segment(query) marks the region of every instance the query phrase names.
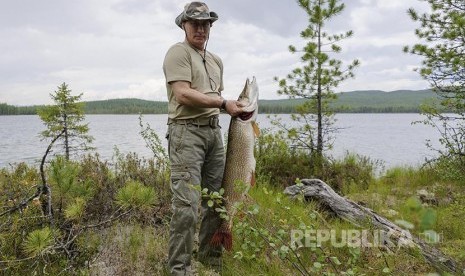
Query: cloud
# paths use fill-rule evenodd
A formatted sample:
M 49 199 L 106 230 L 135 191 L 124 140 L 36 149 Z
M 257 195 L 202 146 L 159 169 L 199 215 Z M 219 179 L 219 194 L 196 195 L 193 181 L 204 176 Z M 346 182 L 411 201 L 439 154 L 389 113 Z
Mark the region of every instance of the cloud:
M 19 0 L 15 1 L 3 1 L 0 5 L 0 37 L 0 102 L 18 105 L 42 104 L 51 102 L 49 95 L 63 82 L 68 83 L 73 92 L 84 93 L 85 100 L 134 97 L 152 100 L 166 100 L 162 63 L 166 50 L 173 44 L 184 39 L 184 32 L 174 24 L 174 19 L 181 11 L 186 1 L 176 0 L 107 0 L 95 1 L 89 0 L 71 1 L 51 0 L 45 1 Z M 219 14 L 220 19 L 213 26 L 208 48 L 222 57 L 225 67 L 225 97 L 234 99 L 241 90 L 246 77 L 256 76 L 259 82 L 262 98 L 277 98 L 277 86 L 272 77 L 283 77 L 299 64 L 299 55 L 288 53 L 288 45 L 304 45 L 300 33 L 307 25 L 307 16 L 294 0 L 280 1 L 257 0 L 253 1 L 239 0 L 215 0 L 208 3 L 211 9 Z M 338 90 L 373 89 L 387 90 L 402 89 L 424 89 L 428 84 L 410 70 L 421 63 L 419 58 L 401 53 L 402 46 L 410 45 L 416 41 L 414 34 L 415 24 L 408 18 L 406 11 L 409 7 L 424 8 L 417 0 L 355 0 L 346 3 L 346 10 L 327 24 L 329 32 L 341 32 L 354 29 L 354 36 L 340 44 L 344 50 L 335 57 L 348 63 L 357 58 L 363 62 L 356 72 L 356 78 L 343 83 Z
M 220 19 L 229 22 L 248 24 L 256 26 L 258 28 L 263 29 L 284 37 L 294 36 L 294 35 L 299 33 L 306 25 L 307 19 L 305 12 L 297 5 L 297 1 L 292 0 L 284 1 L 279 1 L 257 0 L 254 1 L 242 0 L 233 1 L 223 0 L 212 1 L 210 5 L 211 9 L 217 11 L 219 14 Z
M 105 6 L 102 2 L 96 6 L 91 5 L 92 1 L 81 1 L 78 7 L 72 4 L 64 9 L 60 6 L 61 1 L 51 10 L 52 3 L 47 2 L 50 6 L 35 6 L 36 1 L 30 1 L 31 6 L 23 11 L 16 1 L 9 7 L 8 11 L 13 11 L 30 16 L 27 21 L 11 21 L 0 32 L 5 39 L 0 48 L 1 65 L 0 70 L 0 101 L 16 104 L 40 104 L 50 102 L 48 95 L 62 82 L 67 82 L 73 90 L 84 91 L 86 98 L 108 98 L 101 94 L 115 95 L 115 92 L 128 96 L 138 96 L 131 87 L 149 82 L 150 78 L 162 74 L 161 67 L 162 54 L 159 49 L 166 49 L 175 39 L 168 27 L 168 16 L 163 8 L 146 0 L 143 6 L 141 1 L 133 1 L 132 6 L 129 2 L 107 1 Z M 34 97 L 17 97 L 18 93 L 23 96 L 29 88 Z M 90 10 L 97 20 L 87 20 Z M 61 24 L 51 24 L 60 19 Z M 39 10 L 37 14 L 32 13 L 35 8 Z M 150 98 L 145 92 L 140 94 Z M 45 18 L 55 18 L 49 21 Z M 95 93 L 99 89 L 100 93 Z
M 261 88 L 261 98 L 271 98 L 276 97 L 277 86 L 272 79 L 276 76 L 287 74 L 299 60 L 298 56 L 292 54 L 287 50 L 289 39 L 281 36 L 266 29 L 262 29 L 250 23 L 235 23 L 230 21 L 225 24 L 216 26 L 212 29 L 210 49 L 215 52 L 221 51 L 225 54 L 221 55 L 225 68 L 225 92 L 224 96 L 228 98 L 235 98 L 239 94 L 243 87 L 246 78 L 255 76 Z M 229 33 L 228 37 L 222 36 L 216 37 L 225 32 Z M 234 40 L 233 45 L 230 40 Z M 298 39 L 294 36 L 294 40 Z

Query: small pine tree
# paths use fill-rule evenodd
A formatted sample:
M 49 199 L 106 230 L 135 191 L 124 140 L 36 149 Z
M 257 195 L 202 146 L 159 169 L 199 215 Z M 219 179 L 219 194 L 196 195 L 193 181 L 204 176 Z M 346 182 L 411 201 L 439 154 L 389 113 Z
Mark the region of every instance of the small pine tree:
M 334 90 L 340 82 L 350 77 L 354 77 L 353 69 L 359 65 L 359 61 L 355 60 L 345 69 L 341 68 L 342 62 L 329 56 L 338 53 L 342 50 L 336 43 L 353 35 L 352 30 L 341 34 L 330 35 L 325 30 L 325 24 L 332 18 L 342 12 L 345 6 L 337 0 L 298 0 L 299 6 L 306 11 L 309 19 L 307 28 L 301 32 L 301 37 L 309 42 L 300 51 L 294 46 L 288 46 L 291 53 L 302 52 L 301 60 L 304 66 L 295 69 L 283 79 L 274 78 L 279 82 L 280 89 L 277 94 L 286 95 L 290 98 L 303 98 L 307 101 L 296 108 L 297 114 L 292 114 L 292 119 L 301 125 L 296 128 L 287 129 L 290 137 L 296 141 L 296 146 L 309 150 L 312 156 L 317 163 L 315 168 L 320 168 L 324 150 L 330 147 L 332 138 L 329 136 L 337 130 L 333 127 L 334 115 L 328 104 L 336 98 Z
M 430 12 L 421 14 L 411 8 L 408 12 L 412 20 L 417 22 L 421 25 L 415 30 L 415 34 L 421 39 L 421 43 L 404 47 L 404 52 L 422 56 L 423 60 L 421 67 L 417 69 L 421 76 L 429 82 L 433 90 L 440 98 L 439 104 L 426 104 L 422 106 L 422 112 L 426 117 L 424 123 L 432 126 L 438 130 L 441 136 L 439 140 L 443 147 L 436 150 L 441 158 L 448 161 L 456 161 L 459 166 L 457 172 L 462 175 L 465 167 L 465 0 L 421 0 L 428 3 L 431 8 Z M 446 171 L 451 171 L 452 167 L 448 165 Z M 428 147 L 432 147 L 428 141 Z
M 88 134 L 89 129 L 88 124 L 82 123 L 85 117 L 84 114 L 84 103 L 77 102 L 82 98 L 82 93 L 77 96 L 72 96 L 71 91 L 66 83 L 64 83 L 57 88 L 59 89 L 50 95 L 56 105 L 46 106 L 38 110 L 38 115 L 45 125 L 48 128 L 40 133 L 43 138 L 55 138 L 61 133 L 63 133 L 59 140 L 61 140 L 65 155 L 66 160 L 69 160 L 71 152 L 76 151 L 93 149 L 88 145 L 93 142 L 93 137 Z

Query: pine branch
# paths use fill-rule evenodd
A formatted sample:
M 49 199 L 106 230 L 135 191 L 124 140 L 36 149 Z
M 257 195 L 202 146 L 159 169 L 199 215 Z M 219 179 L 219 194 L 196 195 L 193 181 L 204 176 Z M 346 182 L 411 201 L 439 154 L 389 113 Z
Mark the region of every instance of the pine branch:
M 24 209 L 30 202 L 44 194 L 48 196 L 48 200 L 46 212 L 43 214 L 51 217 L 51 192 L 49 187 L 46 183 L 44 168 L 45 160 L 51 149 L 56 140 L 65 132 L 63 131 L 55 137 L 48 146 L 46 151 L 42 159 L 40 167 L 41 178 L 42 180 L 42 185 L 38 187 L 36 193 L 29 197 L 23 200 L 17 205 L 1 213 L 0 212 L 0 217 L 5 215 L 10 214 L 18 210 Z

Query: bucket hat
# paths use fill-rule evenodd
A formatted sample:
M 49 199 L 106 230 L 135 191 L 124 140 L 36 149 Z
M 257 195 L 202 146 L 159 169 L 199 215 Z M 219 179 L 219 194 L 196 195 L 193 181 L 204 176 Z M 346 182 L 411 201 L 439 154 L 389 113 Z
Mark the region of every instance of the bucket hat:
M 214 22 L 219 19 L 218 18 L 218 14 L 214 12 L 209 10 L 208 6 L 205 3 L 201 2 L 193 2 L 186 4 L 182 13 L 176 17 L 175 21 L 176 25 L 182 28 L 182 23 L 189 20 L 208 20 L 213 23 Z

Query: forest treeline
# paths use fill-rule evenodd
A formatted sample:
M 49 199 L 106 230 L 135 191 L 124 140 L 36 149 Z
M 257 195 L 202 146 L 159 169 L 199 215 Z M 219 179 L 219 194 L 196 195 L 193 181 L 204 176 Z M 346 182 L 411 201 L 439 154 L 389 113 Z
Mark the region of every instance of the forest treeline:
M 340 93 L 332 105 L 335 111 L 341 113 L 419 113 L 421 103 L 429 102 L 437 100 L 437 96 L 431 90 L 401 90 L 389 92 L 385 92 L 377 90 L 371 90 L 367 91 L 356 91 Z M 91 101 L 85 102 L 85 114 L 91 114 L 167 114 L 167 102 L 136 99 L 109 99 L 111 100 Z M 263 114 L 282 114 L 295 113 L 295 107 L 302 103 L 303 99 L 284 99 L 280 100 L 259 100 L 259 112 Z M 0 103 L 0 115 L 35 115 L 37 109 L 42 106 L 15 106 L 4 103 Z

